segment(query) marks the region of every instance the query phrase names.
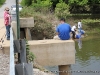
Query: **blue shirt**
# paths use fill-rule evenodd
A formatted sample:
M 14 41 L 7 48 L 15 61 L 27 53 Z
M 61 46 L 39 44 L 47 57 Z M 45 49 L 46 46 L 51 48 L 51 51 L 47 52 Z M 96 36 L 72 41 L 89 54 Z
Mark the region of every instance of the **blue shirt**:
M 61 40 L 66 40 L 70 39 L 70 35 L 71 29 L 70 25 L 66 23 L 62 23 L 64 24 L 59 24 L 56 30 L 57 33 L 58 31 L 58 35 Z

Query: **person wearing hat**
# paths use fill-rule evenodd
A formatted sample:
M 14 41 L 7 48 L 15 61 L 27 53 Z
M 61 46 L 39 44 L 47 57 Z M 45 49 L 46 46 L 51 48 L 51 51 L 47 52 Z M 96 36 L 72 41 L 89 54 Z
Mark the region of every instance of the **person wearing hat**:
M 7 6 L 4 11 L 4 23 L 6 28 L 6 32 L 7 40 L 10 40 L 10 31 L 11 21 L 11 17 L 9 13 L 9 8 Z
M 60 23 L 57 27 L 56 30 L 57 34 L 61 40 L 69 40 L 70 38 L 71 27 L 70 26 L 68 23 L 65 23 L 65 19 L 63 18 L 60 19 Z

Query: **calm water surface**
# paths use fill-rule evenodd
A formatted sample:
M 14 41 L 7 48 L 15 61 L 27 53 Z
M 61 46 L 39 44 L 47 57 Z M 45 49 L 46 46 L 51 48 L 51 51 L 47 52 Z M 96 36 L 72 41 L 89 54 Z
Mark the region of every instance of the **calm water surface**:
M 71 66 L 72 75 L 100 75 L 100 34 L 95 35 L 93 34 L 94 35 L 89 35 L 86 37 L 82 39 L 82 47 L 83 48 L 79 49 L 78 44 L 78 42 L 75 43 L 76 51 L 76 63 L 72 65 Z M 58 71 L 58 67 L 56 66 L 52 67 L 46 67 L 48 70 L 53 71 Z M 58 73 L 55 74 L 60 75 Z

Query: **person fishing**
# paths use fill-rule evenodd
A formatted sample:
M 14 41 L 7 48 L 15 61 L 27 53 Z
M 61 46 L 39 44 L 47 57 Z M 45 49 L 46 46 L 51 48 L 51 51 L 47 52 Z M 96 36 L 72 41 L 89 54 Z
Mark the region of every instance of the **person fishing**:
M 79 48 L 80 50 L 82 47 L 82 38 L 81 40 L 83 34 L 84 36 L 85 32 L 86 31 L 82 30 L 80 31 L 76 32 L 75 38 L 77 39 Z
M 72 33 L 72 39 L 75 39 L 76 31 L 76 26 L 78 25 L 73 25 L 71 29 Z
M 10 40 L 10 33 L 11 21 L 11 17 L 9 13 L 9 8 L 7 6 L 4 11 L 4 23 L 6 28 L 6 32 L 7 40 Z

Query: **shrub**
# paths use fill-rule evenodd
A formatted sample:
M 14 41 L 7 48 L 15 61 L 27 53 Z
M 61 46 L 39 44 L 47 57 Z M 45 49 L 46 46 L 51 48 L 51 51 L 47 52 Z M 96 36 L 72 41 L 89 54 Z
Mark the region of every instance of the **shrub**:
M 26 6 L 30 6 L 31 5 L 33 0 L 22 0 L 21 3 L 22 5 Z
M 36 0 L 36 2 L 33 1 L 32 5 L 35 11 L 38 12 L 45 13 L 49 12 L 50 8 L 52 4 L 53 3 L 49 0 Z
M 66 18 L 66 16 L 70 14 L 69 9 L 69 5 L 68 5 L 64 2 L 61 0 L 56 6 L 55 11 L 55 15 L 59 17 L 59 18 L 62 17 Z
M 30 51 L 29 45 L 27 40 L 25 38 L 26 44 L 26 56 L 27 62 L 33 62 L 35 58 L 35 55 L 31 52 Z
M 42 40 L 44 38 L 48 39 L 52 39 L 54 35 L 54 30 L 52 24 L 52 23 L 47 20 L 47 17 L 42 16 L 44 15 L 39 16 L 41 15 L 34 15 L 34 21 L 35 25 L 34 23 L 34 28 L 31 28 L 31 33 L 33 37 L 33 39 Z
M 19 17 L 32 17 L 34 13 L 34 9 L 31 7 L 29 7 L 25 6 L 22 10 L 22 12 L 21 10 L 19 15 L 21 16 Z

